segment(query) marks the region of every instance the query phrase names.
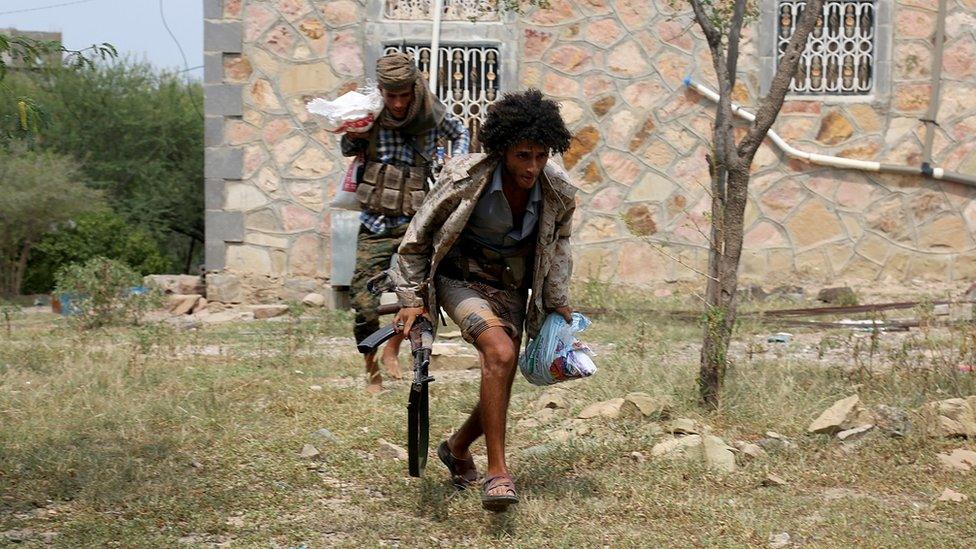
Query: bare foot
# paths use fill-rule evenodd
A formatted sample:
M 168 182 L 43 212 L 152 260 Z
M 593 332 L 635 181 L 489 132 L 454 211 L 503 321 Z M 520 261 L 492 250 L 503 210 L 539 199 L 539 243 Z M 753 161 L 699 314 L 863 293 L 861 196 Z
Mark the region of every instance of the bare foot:
M 381 361 L 385 370 L 391 378 L 398 381 L 403 379 L 402 373 L 399 365 L 398 354 L 400 343 L 403 339 L 402 337 L 394 337 L 384 348 Z
M 375 395 L 383 392 L 383 385 L 379 382 L 367 384 L 366 393 L 371 395 Z

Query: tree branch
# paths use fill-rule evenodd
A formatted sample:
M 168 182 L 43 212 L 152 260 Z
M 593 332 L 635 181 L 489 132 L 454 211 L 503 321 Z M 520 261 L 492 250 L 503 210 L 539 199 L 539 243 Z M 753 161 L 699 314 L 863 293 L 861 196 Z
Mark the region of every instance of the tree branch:
M 746 0 L 736 0 L 734 6 L 732 18 L 729 30 L 727 61 L 727 69 L 729 77 L 730 87 L 734 89 L 736 78 L 737 64 L 739 52 L 739 45 L 746 9 Z
M 761 101 L 754 120 L 750 126 L 746 135 L 737 147 L 739 157 L 751 159 L 777 117 L 796 71 L 799 59 L 806 46 L 809 36 L 821 14 L 824 0 L 808 0 L 785 52 L 779 63 L 769 91 Z

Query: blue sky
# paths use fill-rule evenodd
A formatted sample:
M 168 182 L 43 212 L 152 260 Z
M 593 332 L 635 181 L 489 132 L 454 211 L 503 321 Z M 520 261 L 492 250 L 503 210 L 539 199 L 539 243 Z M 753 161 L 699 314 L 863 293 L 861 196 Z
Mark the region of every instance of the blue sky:
M 95 43 L 109 42 L 117 48 L 120 55 L 147 60 L 157 67 L 184 71 L 184 62 L 176 43 L 165 29 L 160 14 L 160 1 L 167 22 L 185 54 L 187 66 L 193 69 L 185 74 L 195 78 L 202 78 L 203 21 L 201 0 L 0 0 L 0 28 L 41 31 L 61 31 L 64 46 L 73 49 L 83 49 Z

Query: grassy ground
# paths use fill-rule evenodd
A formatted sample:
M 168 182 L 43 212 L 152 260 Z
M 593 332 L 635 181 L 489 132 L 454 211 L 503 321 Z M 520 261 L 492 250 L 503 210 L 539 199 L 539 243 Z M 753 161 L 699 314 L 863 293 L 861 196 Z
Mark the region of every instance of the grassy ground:
M 587 339 L 597 348 L 600 370 L 594 378 L 566 384 L 572 406 L 537 426 L 517 421 L 537 416 L 535 402 L 544 390 L 516 380 L 509 432 L 511 462 L 523 502 L 513 511 L 496 517 L 482 511 L 477 491 L 454 492 L 435 457 L 423 479 L 408 478 L 405 463 L 380 456 L 379 438 L 404 445 L 406 384 L 388 384 L 390 391 L 372 398 L 363 392 L 361 365 L 347 337 L 349 317 L 327 312 L 302 320 L 215 325 L 186 330 L 160 325 L 79 334 L 47 314 L 20 315 L 0 345 L 0 545 L 21 537 L 24 545 L 76 547 L 156 547 L 229 545 L 234 547 L 423 546 L 550 546 L 554 547 L 763 546 L 773 534 L 788 533 L 793 544 L 820 547 L 966 547 L 976 538 L 976 473 L 945 472 L 937 463 L 936 453 L 959 447 L 976 449 L 972 441 L 931 439 L 919 428 L 900 440 L 873 433 L 852 446 L 804 433 L 808 423 L 835 400 L 857 392 L 865 403 L 915 408 L 926 401 L 976 394 L 976 374 L 961 374 L 956 366 L 972 358 L 972 328 L 914 330 L 908 334 L 799 333 L 786 347 L 764 342 L 771 328 L 745 324 L 738 333 L 722 411 L 706 415 L 695 404 L 698 327 L 652 316 L 598 318 Z M 665 436 L 647 420 L 591 420 L 592 431 L 557 444 L 549 436 L 585 405 L 637 390 L 674 397 L 677 415 L 701 421 L 726 440 L 756 441 L 771 429 L 793 439 L 797 448 L 754 461 L 741 461 L 735 474 L 714 474 L 698 464 L 650 458 L 650 448 Z M 433 372 L 431 421 L 434 444 L 461 422 L 477 393 L 477 372 L 460 368 Z M 966 503 L 935 502 L 945 487 L 970 495 Z M 785 487 L 763 487 L 760 482 L 770 472 L 787 480 Z M 302 459 L 298 452 L 309 442 L 321 451 L 319 459 Z M 646 307 L 678 308 L 677 301 L 660 301 Z M 336 441 L 313 434 L 325 427 Z

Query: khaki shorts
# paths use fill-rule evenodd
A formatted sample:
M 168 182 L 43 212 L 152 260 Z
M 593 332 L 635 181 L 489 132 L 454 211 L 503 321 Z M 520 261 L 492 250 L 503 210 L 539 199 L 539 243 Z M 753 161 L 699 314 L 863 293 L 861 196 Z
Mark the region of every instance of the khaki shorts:
M 502 327 L 513 339 L 520 340 L 523 330 L 527 296 L 527 290 L 502 290 L 478 282 L 460 281 L 437 275 L 436 283 L 439 304 L 453 321 L 460 327 L 463 339 L 471 344 L 490 327 Z

